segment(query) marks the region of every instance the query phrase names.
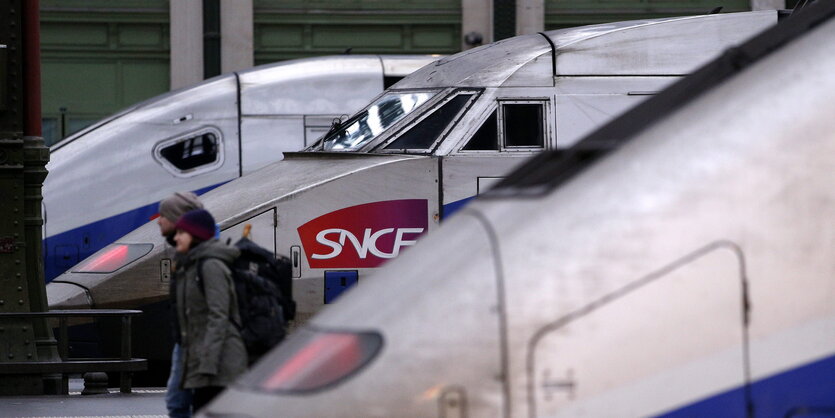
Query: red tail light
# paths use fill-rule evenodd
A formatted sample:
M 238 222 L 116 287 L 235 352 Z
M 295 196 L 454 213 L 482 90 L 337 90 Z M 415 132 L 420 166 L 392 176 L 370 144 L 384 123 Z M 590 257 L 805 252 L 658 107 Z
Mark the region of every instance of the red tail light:
M 149 253 L 153 247 L 153 244 L 111 244 L 87 259 L 71 271 L 82 273 L 108 273 L 113 272 Z
M 243 383 L 260 390 L 276 393 L 287 393 L 313 391 L 338 383 L 368 364 L 378 353 L 382 345 L 382 337 L 376 333 L 328 332 L 314 331 L 308 328 L 296 331 L 292 337 L 262 361 L 258 365 Z

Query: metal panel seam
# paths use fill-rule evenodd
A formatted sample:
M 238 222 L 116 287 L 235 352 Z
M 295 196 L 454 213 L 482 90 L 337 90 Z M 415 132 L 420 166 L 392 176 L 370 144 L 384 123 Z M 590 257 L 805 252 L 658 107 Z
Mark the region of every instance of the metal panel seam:
M 505 398 L 503 416 L 511 417 L 512 405 L 509 370 L 509 351 L 507 317 L 504 282 L 503 268 L 498 236 L 485 215 L 477 209 L 468 208 L 462 211 L 471 215 L 482 224 L 488 236 L 493 255 L 494 267 L 496 274 L 497 298 L 497 311 L 499 318 L 500 346 L 500 356 L 501 378 L 502 386 Z
M 242 150 L 242 104 L 241 85 L 239 72 L 233 72 L 235 78 L 236 86 L 236 99 L 237 121 L 238 152 L 239 173 L 239 177 L 243 177 Z
M 553 41 L 546 34 L 542 32 L 538 32 L 538 34 L 544 37 L 547 41 L 551 47 L 552 77 L 552 83 L 553 79 L 557 75 L 556 70 L 556 47 Z

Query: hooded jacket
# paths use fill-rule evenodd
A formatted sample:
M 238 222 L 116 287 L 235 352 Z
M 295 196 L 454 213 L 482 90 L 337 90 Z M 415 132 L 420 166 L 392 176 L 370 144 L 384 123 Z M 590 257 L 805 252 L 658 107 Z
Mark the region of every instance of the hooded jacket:
M 239 254 L 238 249 L 223 244 L 215 238 L 201 243 L 178 259 L 176 271 L 176 297 L 177 315 L 180 326 L 180 341 L 184 354 L 183 359 L 184 365 L 182 388 L 194 388 L 212 386 L 226 386 L 247 369 L 247 354 L 242 338 L 235 324 L 240 324 L 238 306 L 230 269 L 227 264 L 232 262 Z M 198 266 L 202 262 L 202 276 L 198 274 Z

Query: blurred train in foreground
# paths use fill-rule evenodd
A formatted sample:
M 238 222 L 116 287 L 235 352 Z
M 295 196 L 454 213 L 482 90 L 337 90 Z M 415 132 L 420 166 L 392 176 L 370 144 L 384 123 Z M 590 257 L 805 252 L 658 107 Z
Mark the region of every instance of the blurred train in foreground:
M 835 2 L 818 2 L 579 142 L 565 153 L 548 152 L 535 158 L 420 243 L 312 319 L 210 405 L 203 417 L 315 416 L 564 417 L 654 416 L 719 417 L 822 417 L 835 415 L 835 215 L 835 100 Z M 603 152 L 599 145 L 614 142 L 619 149 Z
M 544 149 L 566 149 L 580 136 L 688 73 L 726 48 L 777 22 L 777 12 L 769 11 L 614 23 L 516 37 L 444 58 L 404 78 L 357 114 L 340 125 L 306 152 L 285 154 L 285 159 L 204 194 L 204 203 L 218 221 L 225 236 L 236 240 L 245 224 L 252 224 L 253 239 L 268 249 L 291 257 L 298 322 L 305 320 L 345 290 L 403 251 L 478 193 L 499 180 L 516 165 Z M 167 301 L 171 254 L 154 223 L 149 223 L 95 254 L 47 285 L 49 303 L 52 308 L 107 307 L 140 308 L 148 313 L 133 326 L 139 334 L 159 335 L 165 326 Z M 159 353 L 140 356 L 167 359 L 164 346 Z M 470 257 L 467 249 L 461 249 L 460 257 Z
M 281 159 L 283 152 L 299 150 L 310 145 L 329 129 L 334 119 L 355 113 L 393 83 L 439 57 L 435 56 L 368 56 L 356 55 L 303 59 L 262 66 L 213 78 L 194 86 L 165 94 L 128 108 L 52 146 L 47 179 L 44 185 L 45 276 L 48 281 L 115 240 L 149 221 L 156 214 L 158 201 L 176 191 L 188 190 L 200 193 Z

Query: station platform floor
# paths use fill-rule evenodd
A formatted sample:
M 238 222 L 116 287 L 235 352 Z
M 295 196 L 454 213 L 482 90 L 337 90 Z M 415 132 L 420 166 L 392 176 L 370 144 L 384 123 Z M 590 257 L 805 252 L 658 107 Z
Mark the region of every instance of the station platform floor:
M 98 418 L 109 417 L 127 417 L 146 418 L 167 417 L 167 412 L 165 406 L 165 387 L 143 388 L 132 387 L 132 394 L 121 394 L 118 388 L 110 388 L 109 394 L 93 395 L 81 395 L 83 384 L 83 379 L 69 379 L 69 395 L 21 396 L 0 396 L 0 417 L 73 417 L 94 417 Z

